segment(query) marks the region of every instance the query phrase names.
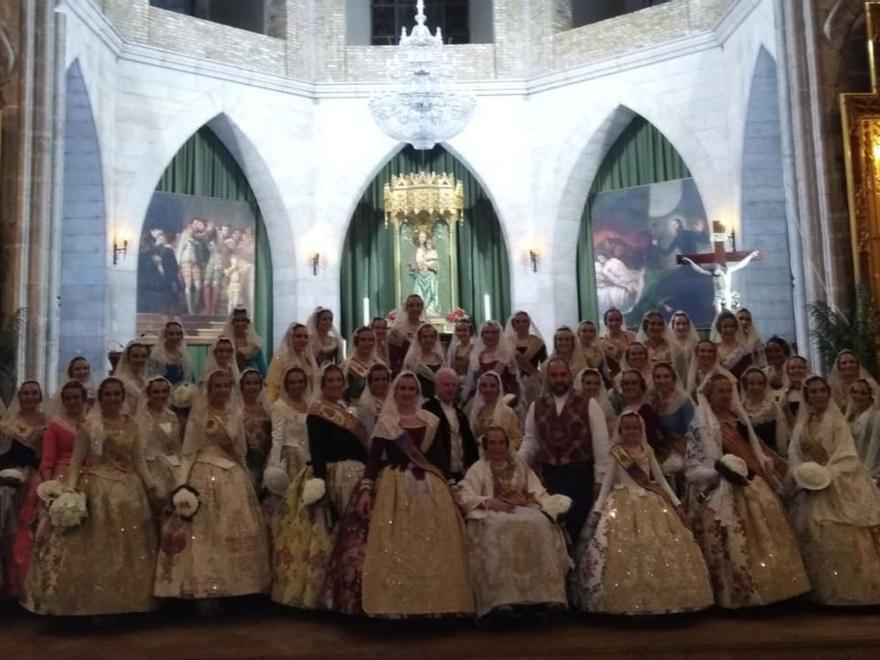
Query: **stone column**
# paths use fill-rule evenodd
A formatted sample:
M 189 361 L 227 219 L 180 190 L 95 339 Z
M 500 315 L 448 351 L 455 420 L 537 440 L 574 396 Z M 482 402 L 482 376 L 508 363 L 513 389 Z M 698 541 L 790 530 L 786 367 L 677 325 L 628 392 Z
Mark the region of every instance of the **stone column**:
M 57 166 L 63 155 L 62 135 L 58 129 L 58 104 L 63 102 L 63 70 L 59 72 L 59 49 L 55 3 L 44 0 L 21 0 L 4 4 L 2 19 L 8 34 L 13 34 L 18 47 L 15 69 L 5 89 L 10 92 L 5 102 L 3 121 L 2 204 L 2 307 L 6 314 L 20 308 L 26 308 L 26 331 L 20 352 L 18 370 L 21 377 L 35 378 L 45 383 L 54 367 L 53 354 L 57 359 L 57 278 L 53 247 L 57 249 L 58 212 L 61 200 Z

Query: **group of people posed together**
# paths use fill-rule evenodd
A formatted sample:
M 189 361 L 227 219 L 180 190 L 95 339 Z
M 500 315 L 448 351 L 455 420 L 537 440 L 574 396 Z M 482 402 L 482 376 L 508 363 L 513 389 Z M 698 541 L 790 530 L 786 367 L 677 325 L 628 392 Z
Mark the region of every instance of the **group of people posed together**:
M 200 375 L 193 375 L 182 325 L 170 320 L 152 346 L 140 339 L 128 344 L 110 376 L 96 386 L 85 358 L 71 360 L 57 392 L 45 399 L 38 381 L 23 381 L 0 421 L 0 552 L 3 593 L 38 615 L 95 616 L 153 610 L 165 599 L 191 599 L 210 612 L 225 598 L 261 593 L 286 606 L 389 618 L 513 614 L 572 607 L 592 612 L 638 615 L 759 606 L 804 595 L 827 605 L 880 604 L 880 387 L 849 350 L 841 353 L 829 378 L 811 374 L 810 364 L 778 336 L 762 341 L 749 311 L 721 312 L 704 340 L 686 314 L 645 313 L 637 333 L 627 330 L 619 310 L 606 311 L 601 327 L 590 321 L 558 328 L 548 347 L 526 311 L 516 312 L 507 323 L 458 321 L 448 348 L 423 314 L 424 302 L 413 294 L 396 313 L 355 330 L 347 352 L 328 309 L 318 308 L 306 324 L 292 323 L 268 365 L 246 308 L 234 308 Z

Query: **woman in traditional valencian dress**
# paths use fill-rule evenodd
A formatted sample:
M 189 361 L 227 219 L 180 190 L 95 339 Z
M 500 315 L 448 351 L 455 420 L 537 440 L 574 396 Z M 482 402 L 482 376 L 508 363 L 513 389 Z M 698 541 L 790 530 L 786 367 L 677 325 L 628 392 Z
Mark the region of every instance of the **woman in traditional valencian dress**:
M 861 364 L 859 359 L 853 351 L 847 349 L 840 352 L 835 359 L 834 365 L 828 378 L 828 382 L 831 388 L 833 398 L 839 410 L 845 411 L 849 403 L 849 387 L 860 378 L 866 379 L 876 396 L 880 396 L 880 386 Z
M 470 357 L 474 346 L 473 337 L 473 323 L 468 319 L 463 319 L 456 322 L 453 336 L 447 352 L 447 365 L 455 371 L 458 376 L 461 383 L 466 380 L 470 362 Z
M 646 428 L 646 435 L 649 445 L 656 451 L 665 453 L 666 449 L 663 437 L 660 430 L 658 413 L 650 401 L 648 384 L 641 371 L 634 369 L 625 369 L 618 374 L 619 391 L 616 397 L 616 408 L 619 415 L 629 412 L 637 412 L 644 421 Z
M 161 504 L 161 495 L 144 461 L 144 439 L 135 418 L 123 412 L 125 389 L 119 378 L 111 377 L 102 382 L 98 391 L 98 404 L 78 433 L 74 453 L 63 483 L 65 488 L 85 494 L 87 515 L 77 526 L 66 528 L 48 524 L 36 539 L 32 564 L 27 577 L 22 605 L 36 614 L 69 616 L 118 614 L 153 610 L 157 604 L 152 594 L 156 565 L 156 526 L 151 509 Z
M 308 441 L 306 427 L 308 404 L 306 399 L 307 381 L 305 373 L 300 367 L 291 367 L 285 372 L 282 393 L 271 407 L 271 449 L 262 481 L 274 497 L 284 497 L 289 486 L 305 467 L 308 459 Z
M 158 342 L 151 349 L 147 366 L 147 373 L 150 377 L 161 376 L 174 386 L 184 383 L 193 382 L 193 372 L 188 353 L 183 327 L 178 321 L 167 321 Z
M 583 356 L 584 362 L 587 368 L 595 369 L 602 371 L 605 367 L 605 355 L 598 338 L 598 331 L 595 324 L 591 321 L 581 321 L 578 325 L 577 329 L 578 345 Z
M 40 463 L 42 439 L 46 424 L 46 417 L 41 409 L 43 397 L 41 387 L 36 381 L 28 380 L 20 385 L 9 408 L 0 420 L 0 470 L 10 470 L 20 478 L 13 481 L 0 481 L 0 594 L 15 598 L 19 595 L 31 554 L 32 536 L 30 532 L 40 514 L 36 489 L 41 479 L 37 469 Z M 17 535 L 19 528 L 23 533 Z
M 365 325 L 356 330 L 352 338 L 352 343 L 354 350 L 342 366 L 347 384 L 347 389 L 344 397 L 347 402 L 354 402 L 360 397 L 366 387 L 367 376 L 371 368 L 377 364 L 384 364 L 376 355 L 376 339 L 372 330 Z
M 774 336 L 766 341 L 764 348 L 765 359 L 767 364 L 763 369 L 767 376 L 769 386 L 774 393 L 774 397 L 778 399 L 785 385 L 786 375 L 786 365 L 787 361 L 791 356 L 791 348 L 787 341 L 778 336 Z
M 628 345 L 624 351 L 620 365 L 620 369 L 615 378 L 616 387 L 619 393 L 621 374 L 625 371 L 636 371 L 640 373 L 644 381 L 650 386 L 652 379 L 652 365 L 649 352 L 646 346 L 639 341 L 634 341 Z
M 387 365 L 389 361 L 388 338 L 389 329 L 387 320 L 382 317 L 374 317 L 371 321 L 370 328 L 373 332 L 375 340 L 374 354 L 377 361 Z
M 405 370 L 415 373 L 419 379 L 421 390 L 426 399 L 434 396 L 435 388 L 435 377 L 437 372 L 445 366 L 445 355 L 436 329 L 430 323 L 423 323 L 419 328 L 413 341 L 405 357 L 403 366 Z
M 617 423 L 617 415 L 611 402 L 607 390 L 602 373 L 597 369 L 589 368 L 585 368 L 575 377 L 574 384 L 574 389 L 580 392 L 589 399 L 593 399 L 597 401 L 605 418 L 609 435 L 613 434 Z
M 289 369 L 295 366 L 303 370 L 307 378 L 307 398 L 313 394 L 318 373 L 318 369 L 311 350 L 308 330 L 306 326 L 300 323 L 294 322 L 289 326 L 272 359 L 266 380 L 266 401 L 271 405 L 280 395 L 282 388 L 283 375 Z
M 695 414 L 695 406 L 685 391 L 678 373 L 670 363 L 657 363 L 652 370 L 652 377 L 654 388 L 653 404 L 657 414 L 657 424 L 662 440 L 654 450 L 666 478 L 670 480 L 677 493 L 683 494 L 685 487 L 685 473 L 686 436 Z
M 740 329 L 738 319 L 732 312 L 724 310 L 717 317 L 713 326 L 712 338 L 717 344 L 718 357 L 720 366 L 728 370 L 735 378 L 739 379 L 747 368 L 753 364 L 752 346 L 747 343 Z
M 194 514 L 177 509 L 163 523 L 154 595 L 167 598 L 193 599 L 200 602 L 200 608 L 209 611 L 218 607 L 214 599 L 265 592 L 270 582 L 266 531 L 258 499 L 250 480 L 246 464 L 247 443 L 241 406 L 232 395 L 235 384 L 225 370 L 215 370 L 207 375 L 203 392 L 195 403 L 185 432 L 178 486 L 185 486 L 197 494 L 198 507 Z
M 143 392 L 147 382 L 147 367 L 149 356 L 149 347 L 141 341 L 132 341 L 127 344 L 122 353 L 116 367 L 111 374 L 122 382 L 126 390 L 124 406 L 124 414 L 135 415 L 140 404 Z
M 262 376 L 256 369 L 248 368 L 242 373 L 239 383 L 239 387 L 242 398 L 242 408 L 247 447 L 246 458 L 247 466 L 255 492 L 259 495 L 262 491 L 262 478 L 272 444 L 272 430 L 270 409 L 266 403 Z
M 806 359 L 801 356 L 792 356 L 785 364 L 786 381 L 779 397 L 779 404 L 785 414 L 789 428 L 793 428 L 796 420 L 799 408 L 803 400 L 803 384 L 810 372 L 809 365 Z
M 69 361 L 66 368 L 60 376 L 58 381 L 61 386 L 71 381 L 75 381 L 81 384 L 86 390 L 86 413 L 95 401 L 97 388 L 88 359 L 82 356 L 76 356 Z M 63 405 L 61 399 L 61 389 L 58 389 L 43 407 L 44 412 L 50 417 L 63 414 Z
M 610 308 L 603 314 L 603 321 L 605 330 L 600 337 L 600 343 L 606 358 L 606 363 L 610 377 L 615 376 L 620 371 L 623 354 L 628 345 L 637 340 L 636 335 L 626 329 L 622 313 L 617 308 Z
M 147 466 L 154 481 L 162 492 L 170 494 L 178 482 L 178 471 L 181 461 L 181 430 L 177 415 L 169 408 L 168 403 L 171 390 L 171 383 L 162 376 L 155 376 L 148 381 L 138 416 L 139 427 L 144 436 L 144 455 Z
M 342 364 L 344 360 L 343 346 L 341 336 L 333 324 L 334 315 L 332 311 L 322 307 L 318 307 L 307 320 L 307 324 L 311 350 L 319 369 L 327 364 Z
M 550 359 L 560 358 L 567 362 L 572 373 L 575 374 L 587 367 L 585 356 L 583 352 L 579 350 L 577 337 L 573 331 L 569 326 L 560 326 L 554 334 L 553 341 L 553 352 Z M 548 359 L 543 365 L 545 370 L 549 362 Z M 542 374 L 544 380 L 546 380 L 546 374 Z
M 518 310 L 508 321 L 506 327 L 506 333 L 508 340 L 513 346 L 515 350 L 515 356 L 520 375 L 523 391 L 523 403 L 525 407 L 541 395 L 543 388 L 543 379 L 540 372 L 541 366 L 548 356 L 545 343 L 540 333 L 527 312 Z
M 774 491 L 779 485 L 773 482 L 771 460 L 764 454 L 744 411 L 735 405 L 734 386 L 726 374 L 718 373 L 708 378 L 701 394 L 697 414 L 688 434 L 687 447 L 688 511 L 694 532 L 708 565 L 717 604 L 727 609 L 763 605 L 791 598 L 806 592 L 810 587 L 799 551 L 796 536 Z
M 680 362 L 678 355 L 678 348 L 670 334 L 665 321 L 661 313 L 655 310 L 650 310 L 644 314 L 639 329 L 637 340 L 645 346 L 648 352 L 650 366 L 663 362 L 673 364 Z
M 239 383 L 241 374 L 235 359 L 234 345 L 232 339 L 221 335 L 214 342 L 209 349 L 207 358 L 203 366 L 200 382 L 203 388 L 209 375 L 215 371 L 222 371 L 228 375 L 235 385 Z M 235 401 L 240 403 L 240 391 L 234 385 L 232 397 Z
M 36 488 L 40 482 L 54 480 L 62 481 L 69 468 L 75 446 L 77 430 L 83 423 L 87 409 L 88 392 L 80 382 L 68 380 L 59 391 L 60 410 L 48 420 L 41 444 L 42 449 L 38 474 L 31 476 L 30 489 L 19 512 L 18 523 L 8 566 L 8 576 L 7 594 L 17 596 L 21 594 L 31 561 L 33 544 L 41 526 L 48 524 L 48 520 L 41 516 L 41 507 Z
M 685 311 L 677 310 L 670 319 L 669 329 L 673 344 L 676 348 L 678 359 L 674 366 L 682 383 L 686 381 L 690 363 L 694 356 L 696 345 L 700 339 L 699 334 L 689 315 Z
M 321 397 L 310 405 L 306 419 L 309 461 L 288 489 L 278 512 L 273 519 L 273 571 L 272 600 L 285 605 L 306 609 L 315 609 L 321 606 L 322 592 L 338 528 L 337 522 L 344 516 L 353 492 L 362 477 L 368 454 L 368 437 L 362 424 L 341 402 L 345 389 L 343 370 L 335 365 L 328 365 L 321 371 L 320 382 Z
M 766 375 L 762 369 L 756 366 L 751 366 L 743 374 L 740 381 L 743 407 L 748 415 L 754 431 L 765 447 L 780 456 L 786 456 L 790 430 L 783 410 L 775 400 Z
M 363 393 L 354 403 L 354 412 L 370 435 L 381 411 L 392 381 L 390 368 L 383 364 L 377 364 L 372 367 L 367 375 L 367 386 Z
M 436 416 L 418 407 L 420 395 L 418 380 L 411 372 L 404 372 L 396 378 L 373 435 L 369 460 L 361 489 L 356 499 L 356 512 L 369 520 L 362 566 L 362 608 L 367 615 L 388 617 L 431 616 L 475 613 L 474 600 L 467 573 L 467 559 L 464 524 L 443 472 L 425 457 L 432 452 L 439 421 Z
M 739 324 L 739 329 L 745 344 L 752 356 L 752 363 L 761 368 L 765 367 L 767 363 L 764 351 L 764 345 L 761 339 L 759 331 L 749 310 L 745 308 L 740 308 L 736 313 L 736 317 Z
M 872 390 L 868 381 L 860 378 L 850 386 L 850 401 L 846 416 L 853 438 L 857 453 L 863 464 L 875 480 L 880 476 L 880 407 L 875 394 Z
M 478 381 L 477 392 L 473 400 L 470 415 L 470 425 L 475 438 L 480 438 L 491 426 L 499 427 L 503 429 L 514 451 L 518 451 L 522 441 L 522 432 L 519 420 L 515 412 L 505 401 L 505 397 L 502 392 L 501 380 L 498 374 L 490 371 L 482 375 Z
M 478 338 L 472 353 L 467 382 L 465 387 L 466 399 L 470 399 L 475 394 L 477 383 L 481 375 L 489 371 L 494 371 L 500 376 L 505 394 L 514 395 L 510 404 L 520 409 L 522 405 L 521 396 L 522 392 L 519 371 L 516 365 L 515 351 L 505 336 L 501 325 L 496 321 L 491 320 L 483 323 L 480 327 Z
M 686 390 L 694 402 L 698 401 L 699 393 L 708 377 L 717 373 L 723 373 L 734 385 L 738 384 L 736 378 L 726 369 L 719 364 L 719 357 L 717 345 L 709 340 L 699 340 L 696 345 L 693 358 L 690 364 L 685 384 Z
M 534 472 L 514 452 L 504 430 L 499 427 L 490 427 L 482 437 L 483 457 L 469 468 L 459 487 L 459 503 L 466 516 L 470 581 L 475 593 L 477 616 L 483 616 L 497 609 L 518 606 L 552 605 L 561 608 L 567 608 L 566 579 L 571 563 L 562 531 L 553 520 L 559 512 L 554 510 L 555 498 L 549 495 Z
M 262 340 L 256 332 L 247 307 L 238 304 L 230 314 L 223 328 L 222 335 L 231 338 L 234 345 L 236 362 L 240 372 L 250 368 L 256 369 L 261 375 L 266 374 L 267 367 L 265 356 L 262 349 Z
M 793 492 L 791 507 L 792 518 L 801 542 L 804 559 L 813 588 L 811 599 L 827 605 L 875 605 L 880 603 L 880 495 L 868 472 L 858 458 L 848 424 L 832 399 L 830 386 L 822 377 L 814 376 L 805 380 L 805 398 L 799 412 L 789 451 L 789 471 L 788 490 Z
M 389 365 L 394 376 L 402 370 L 404 360 L 419 328 L 426 320 L 423 316 L 424 306 L 424 300 L 417 294 L 411 294 L 404 300 L 403 309 L 397 311 L 390 330 L 388 340 Z
M 576 599 L 584 609 L 602 613 L 636 615 L 673 613 L 706 609 L 714 602 L 708 571 L 699 546 L 687 526 L 681 503 L 665 479 L 657 459 L 646 438 L 643 421 L 637 412 L 626 412 L 620 417 L 617 433 L 610 449 L 612 464 L 593 507 L 589 525 L 584 530 L 576 561 L 578 591 Z

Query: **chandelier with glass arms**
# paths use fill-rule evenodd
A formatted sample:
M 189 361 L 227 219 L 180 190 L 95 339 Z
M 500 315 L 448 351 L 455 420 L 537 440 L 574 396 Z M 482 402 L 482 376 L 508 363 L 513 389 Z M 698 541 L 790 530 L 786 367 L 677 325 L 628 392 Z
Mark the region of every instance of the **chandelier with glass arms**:
M 389 88 L 371 98 L 369 105 L 375 121 L 382 130 L 392 138 L 412 144 L 415 149 L 426 150 L 453 137 L 461 131 L 472 117 L 476 102 L 473 96 L 456 91 L 451 83 L 452 73 L 447 60 L 440 27 L 433 36 L 425 23 L 424 0 L 417 0 L 416 24 L 408 36 L 404 27 L 389 68 Z

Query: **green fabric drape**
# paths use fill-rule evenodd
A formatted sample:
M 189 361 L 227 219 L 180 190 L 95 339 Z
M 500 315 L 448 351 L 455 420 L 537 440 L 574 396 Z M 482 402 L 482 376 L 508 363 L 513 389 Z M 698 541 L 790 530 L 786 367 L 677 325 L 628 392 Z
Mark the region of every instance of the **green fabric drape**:
M 353 214 L 342 257 L 341 280 L 341 330 L 347 338 L 363 320 L 363 299 L 369 296 L 372 316 L 383 315 L 400 305 L 400 301 L 396 300 L 393 231 L 384 224 L 383 188 L 392 176 L 421 171 L 450 172 L 463 182 L 465 202 L 465 221 L 458 226 L 457 240 L 459 305 L 478 323 L 484 320 L 483 299 L 487 292 L 491 298 L 492 317 L 502 321 L 510 314 L 510 279 L 506 247 L 500 224 L 491 202 L 477 180 L 463 164 L 441 146 L 422 152 L 408 145 L 387 163 L 370 183 Z
M 607 153 L 595 177 L 582 214 L 578 238 L 577 277 L 580 319 L 597 319 L 598 313 L 596 296 L 591 211 L 595 195 L 599 193 L 691 177 L 690 171 L 675 148 L 658 129 L 641 116 L 636 116 L 624 130 Z
M 218 137 L 208 127 L 203 127 L 187 140 L 177 153 L 160 178 L 155 191 L 204 196 L 248 202 L 256 215 L 255 293 L 254 308 L 251 312 L 256 332 L 263 338 L 263 350 L 268 361 L 273 350 L 272 325 L 272 271 L 271 252 L 264 224 L 257 201 L 244 173 L 233 156 Z M 207 346 L 192 346 L 189 350 L 195 373 L 199 374 L 207 354 Z

